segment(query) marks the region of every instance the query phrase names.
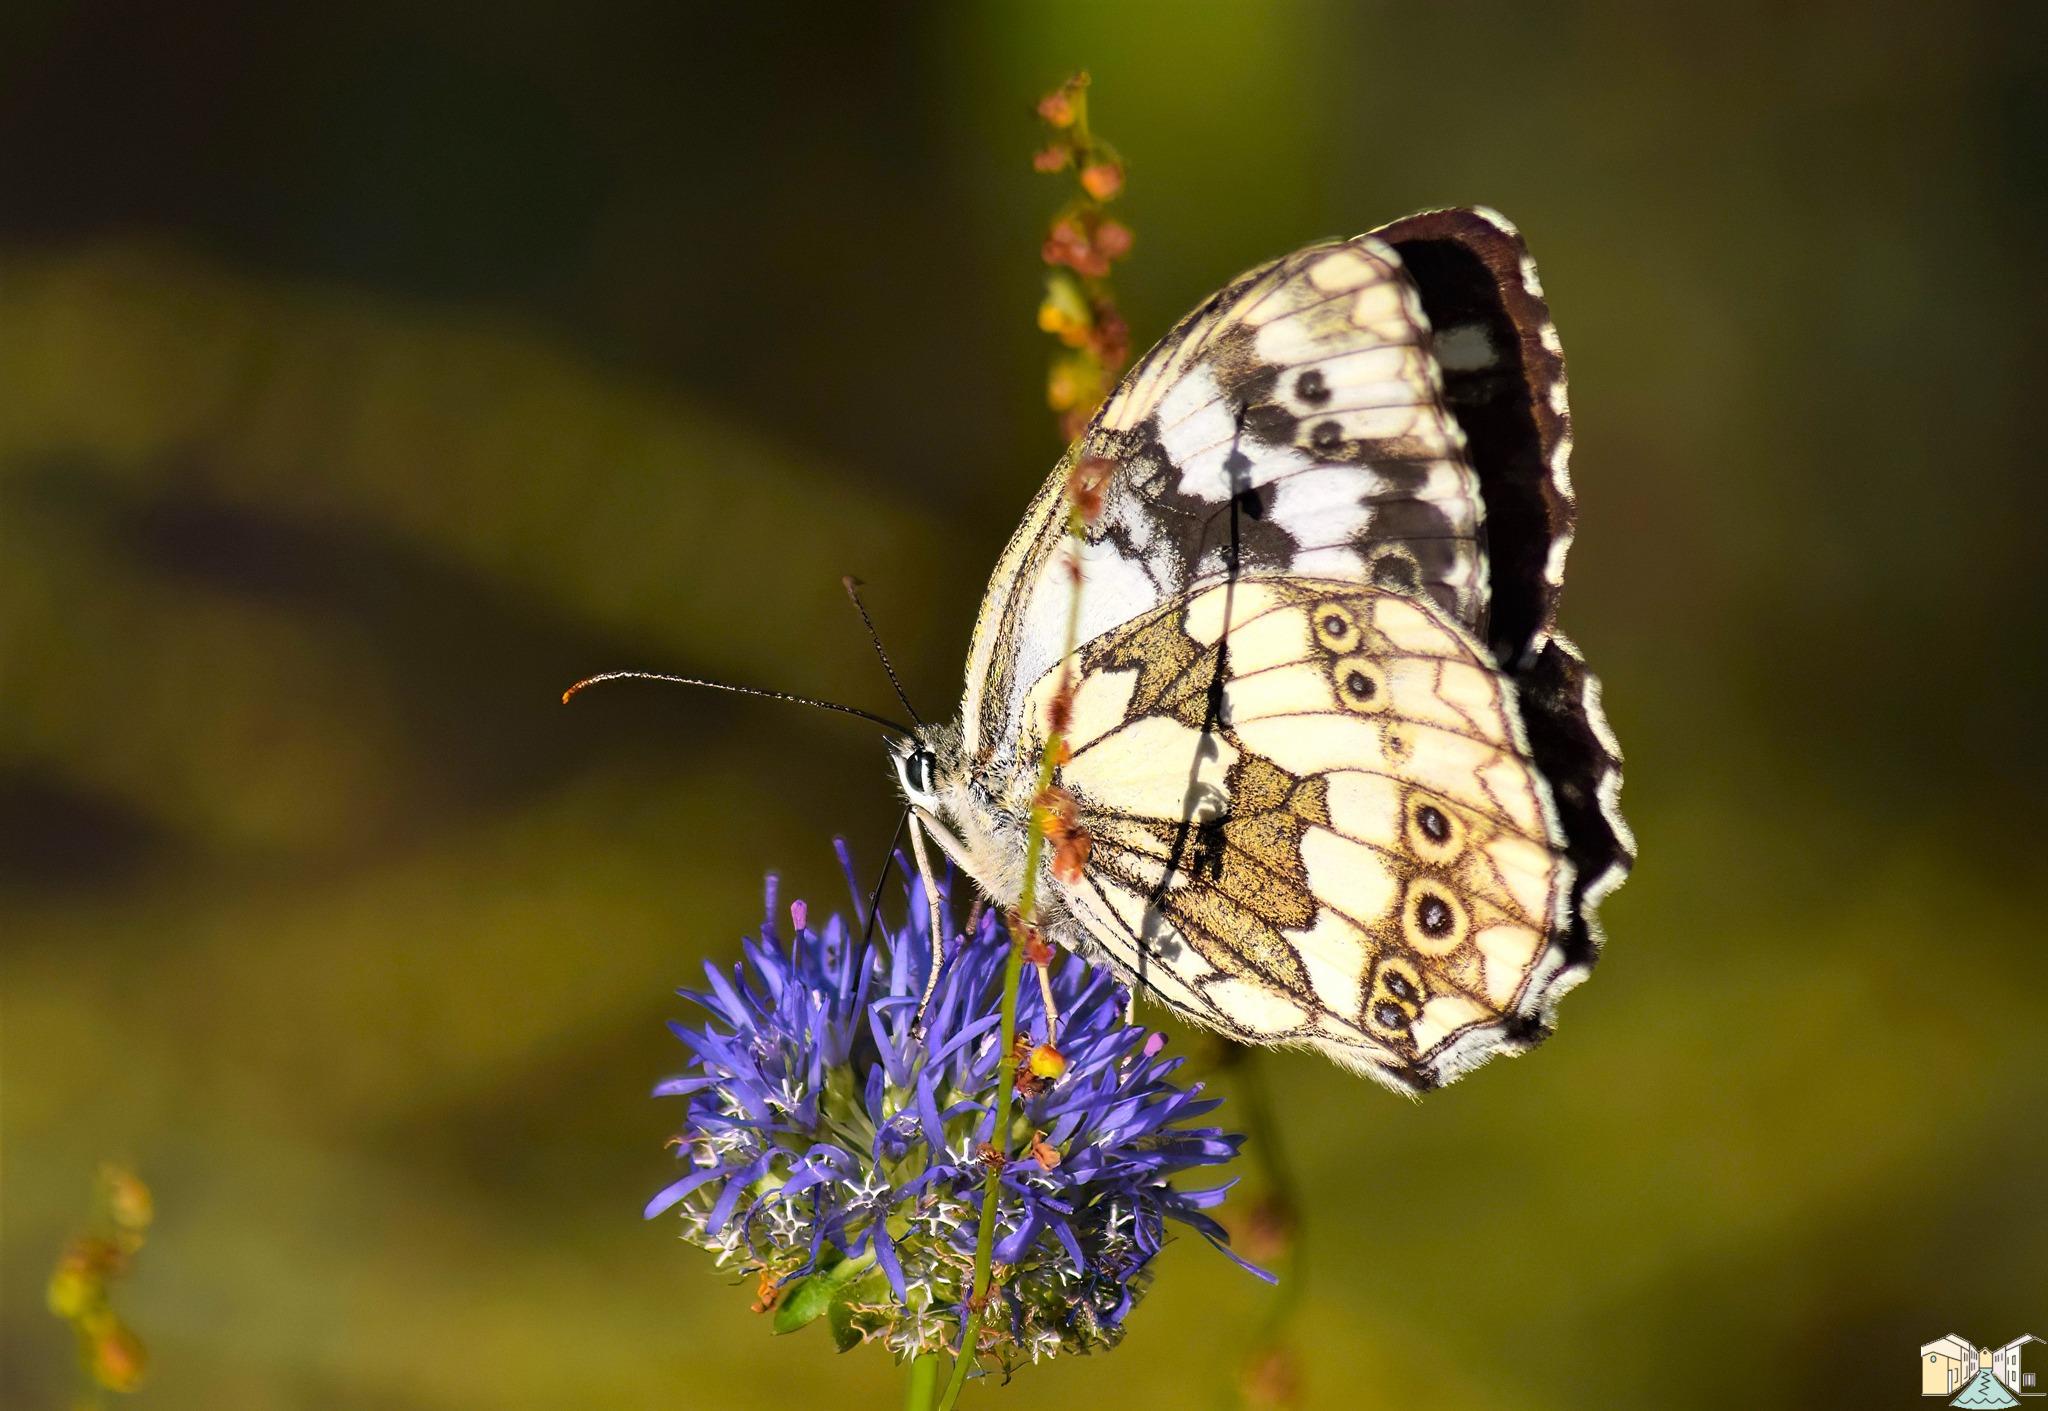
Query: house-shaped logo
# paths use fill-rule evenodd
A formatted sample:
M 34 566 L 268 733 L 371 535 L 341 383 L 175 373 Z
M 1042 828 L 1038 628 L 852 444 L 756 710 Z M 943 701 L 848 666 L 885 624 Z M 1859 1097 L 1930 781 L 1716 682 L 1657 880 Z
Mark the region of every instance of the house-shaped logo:
M 2020 1405 L 2019 1398 L 2048 1395 L 2048 1342 L 2025 1334 L 1996 1349 L 1980 1348 L 1959 1336 L 1947 1335 L 1920 1346 L 1921 1395 L 1951 1398 L 1948 1404 L 1973 1411 L 1993 1411 Z

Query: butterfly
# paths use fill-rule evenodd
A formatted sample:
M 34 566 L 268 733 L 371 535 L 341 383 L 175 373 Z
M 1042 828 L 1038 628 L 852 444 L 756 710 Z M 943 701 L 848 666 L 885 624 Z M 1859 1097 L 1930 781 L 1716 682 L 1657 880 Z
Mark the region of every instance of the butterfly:
M 1477 208 L 1422 212 L 1351 240 L 1314 245 L 1244 274 L 1183 319 L 1124 379 L 1037 495 L 996 566 L 974 631 L 960 718 L 921 728 L 890 746 L 927 889 L 934 892 L 926 835 L 997 904 L 1018 904 L 1041 755 L 1057 709 L 1070 714 L 1055 782 L 1070 843 L 1037 882 L 1045 936 L 1113 969 L 1140 995 L 1243 1043 L 1307 1047 L 1401 1091 L 1422 1092 L 1549 1035 L 1559 998 L 1588 974 L 1602 943 L 1596 909 L 1632 866 L 1635 846 L 1618 807 L 1622 759 L 1583 657 L 1553 625 L 1575 519 L 1564 360 L 1541 286 L 1520 234 L 1499 214 Z M 1070 560 L 1065 487 L 1077 465 L 1099 466 L 1101 506 Z M 1067 659 L 1068 617 L 1078 590 L 1078 649 Z

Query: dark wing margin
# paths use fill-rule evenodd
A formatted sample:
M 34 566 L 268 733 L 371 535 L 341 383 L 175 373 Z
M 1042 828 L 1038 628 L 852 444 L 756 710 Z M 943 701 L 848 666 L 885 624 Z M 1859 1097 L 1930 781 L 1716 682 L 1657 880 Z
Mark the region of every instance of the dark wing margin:
M 1602 937 L 1597 912 L 1600 901 L 1626 878 L 1637 848 L 1619 806 L 1623 754 L 1605 719 L 1598 683 L 1575 646 L 1554 629 L 1566 558 L 1576 526 L 1576 500 L 1569 473 L 1572 434 L 1563 351 L 1535 266 L 1519 231 L 1501 215 L 1481 207 L 1419 212 L 1373 232 L 1398 253 L 1430 322 L 1447 404 L 1463 430 L 1485 511 L 1490 603 L 1486 640 L 1496 659 L 1518 685 L 1532 756 L 1551 786 L 1575 874 L 1570 919 L 1558 942 L 1565 960 L 1560 995 L 1596 961 Z M 1549 1015 L 1541 1015 L 1531 1041 L 1549 1027 Z
M 1373 232 L 1398 253 L 1433 329 L 1433 346 L 1450 410 L 1464 432 L 1485 508 L 1491 599 L 1486 639 L 1498 662 L 1509 671 L 1528 662 L 1552 626 L 1577 512 L 1568 469 L 1571 434 L 1563 351 L 1532 260 L 1519 233 L 1505 218 L 1481 207 L 1414 214 Z
M 1564 931 L 1556 937 L 1567 970 L 1591 970 L 1603 939 L 1597 915 L 1599 903 L 1624 880 L 1636 857 L 1635 840 L 1618 807 L 1623 763 L 1620 748 L 1605 719 L 1598 679 L 1589 671 L 1575 646 L 1560 634 L 1549 635 L 1533 660 L 1517 677 L 1523 721 L 1534 761 L 1549 783 L 1565 839 L 1565 855 L 1575 868 L 1570 916 Z

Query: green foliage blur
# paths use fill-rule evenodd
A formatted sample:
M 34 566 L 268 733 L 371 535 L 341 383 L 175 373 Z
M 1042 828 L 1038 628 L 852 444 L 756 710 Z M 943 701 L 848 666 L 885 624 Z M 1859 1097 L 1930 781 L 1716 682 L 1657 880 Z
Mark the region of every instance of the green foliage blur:
M 682 669 L 893 708 L 838 582 L 856 572 L 921 708 L 950 711 L 975 605 L 1000 545 L 1059 448 L 1044 404 L 1038 239 L 1058 190 L 1030 170 L 1036 95 L 1086 66 L 1097 119 L 1131 164 L 1120 294 L 1139 348 L 1242 267 L 1433 204 L 1491 203 L 1529 235 L 1570 352 L 1583 517 L 1562 618 L 1606 681 L 1644 860 L 1608 909 L 1609 953 L 1544 1050 L 1412 1105 L 1300 1056 L 1270 1069 L 1312 1256 L 1295 1323 L 1310 1407 L 1908 1406 L 1922 1341 L 2048 1336 L 2048 951 L 2042 931 L 2042 343 L 2048 35 L 2033 5 L 1016 4 L 905 6 L 26 4 L 0 17 L 0 1103 L 5 1145 L 0 1404 L 67 1405 L 75 1351 L 43 1290 L 108 1158 L 131 1164 L 156 1194 L 151 1248 L 120 1296 L 153 1367 L 135 1406 L 481 1408 L 890 1406 L 901 1377 L 881 1353 L 786 1337 L 638 1208 L 667 1172 L 670 991 L 757 921 L 765 868 L 819 911 L 844 904 L 828 836 L 876 861 L 893 813 L 873 730 L 760 702 L 622 686 L 558 705 L 566 683 L 605 667 Z M 1118 1352 L 969 1394 L 976 1404 L 1227 1407 L 1270 1291 L 1184 1240 Z

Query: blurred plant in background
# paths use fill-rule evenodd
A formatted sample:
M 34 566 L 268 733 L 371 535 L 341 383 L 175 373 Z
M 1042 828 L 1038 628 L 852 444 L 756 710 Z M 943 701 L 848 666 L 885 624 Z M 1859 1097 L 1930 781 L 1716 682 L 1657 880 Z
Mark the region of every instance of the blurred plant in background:
M 147 1369 L 147 1355 L 141 1340 L 115 1311 L 111 1303 L 115 1285 L 128 1274 L 154 1219 L 154 1201 L 149 1187 L 127 1167 L 105 1162 L 98 1173 L 94 1214 L 90 1227 L 69 1241 L 51 1274 L 46 1294 L 50 1311 L 70 1324 L 76 1338 L 81 1370 L 89 1384 L 77 1403 L 85 1407 L 98 1405 L 100 1389 L 126 1393 L 138 1390 Z
M 681 992 L 708 1016 L 696 1026 L 670 1025 L 694 1055 L 690 1067 L 654 1090 L 689 1102 L 675 1146 L 686 1173 L 648 1203 L 649 1218 L 675 1210 L 687 1240 L 714 1253 L 718 1267 L 758 1278 L 757 1310 L 772 1313 L 778 1334 L 825 1319 L 840 1350 L 877 1340 L 901 1360 L 956 1352 L 972 1298 L 977 1229 L 975 1200 L 993 1168 L 999 1181 L 993 1271 L 974 1352 L 1008 1371 L 1021 1362 L 1112 1347 L 1150 1281 L 1152 1262 L 1176 1222 L 1223 1248 L 1225 1231 L 1207 1215 L 1229 1188 L 1180 1189 L 1175 1179 L 1231 1160 L 1244 1139 L 1196 1122 L 1219 1103 L 1173 1081 L 1182 1060 L 1162 1056 L 1165 1037 L 1122 1021 L 1127 996 L 1108 972 L 1068 956 L 1051 965 L 1064 1067 L 1055 1078 L 1017 1064 L 1000 1039 L 1008 938 L 990 910 L 953 939 L 920 1039 L 911 1026 L 929 962 L 932 918 L 921 889 L 912 887 L 907 922 L 870 945 L 837 914 L 813 928 L 805 902 L 792 903 L 787 938 L 777 932 L 775 879 L 769 879 L 766 919 L 737 964 L 707 963 L 708 990 Z M 1040 996 L 1026 989 L 1015 1051 L 1047 1027 Z M 1006 1088 L 1022 1100 L 998 1130 Z
M 1067 350 L 1053 360 L 1048 382 L 1048 400 L 1067 442 L 1078 437 L 1129 358 L 1129 331 L 1108 282 L 1113 265 L 1129 253 L 1134 239 L 1128 225 L 1107 215 L 1104 208 L 1124 190 L 1124 167 L 1114 148 L 1094 135 L 1088 119 L 1088 74 L 1075 75 L 1039 102 L 1037 112 L 1050 130 L 1050 139 L 1033 160 L 1040 172 L 1075 171 L 1080 191 L 1054 215 L 1040 253 L 1048 269 L 1038 317 L 1040 329 L 1057 337 Z
M 1217 1039 L 1218 1064 L 1229 1077 L 1245 1123 L 1250 1164 L 1244 1194 L 1236 1204 L 1230 1226 L 1234 1246 L 1248 1259 L 1277 1271 L 1278 1294 L 1264 1308 L 1239 1371 L 1238 1392 L 1245 1411 L 1289 1411 L 1302 1403 L 1305 1380 L 1292 1322 L 1302 1305 L 1307 1268 L 1304 1214 L 1268 1084 L 1268 1062 L 1262 1050 Z

